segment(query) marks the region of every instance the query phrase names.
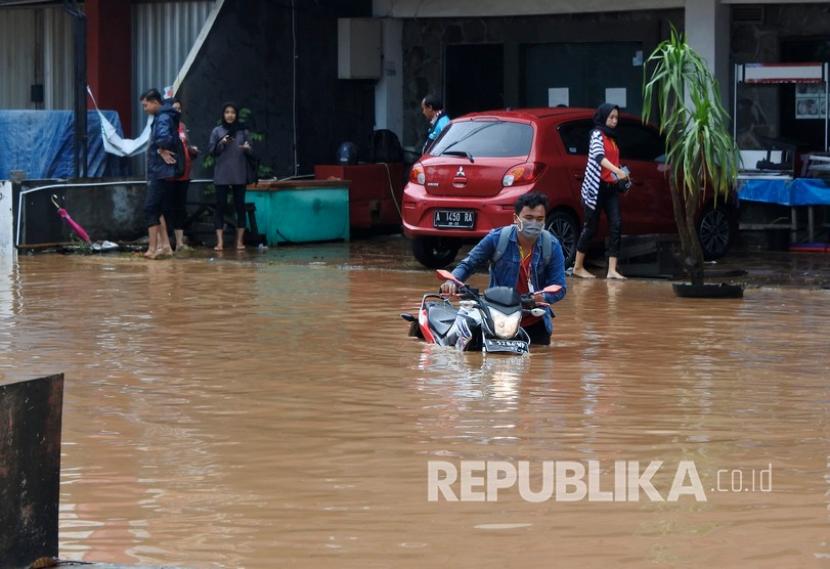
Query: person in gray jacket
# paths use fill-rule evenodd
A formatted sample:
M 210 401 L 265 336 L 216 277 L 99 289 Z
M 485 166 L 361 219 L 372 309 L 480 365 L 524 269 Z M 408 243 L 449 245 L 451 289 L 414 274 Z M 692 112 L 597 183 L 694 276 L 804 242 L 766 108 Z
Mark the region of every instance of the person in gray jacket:
M 227 197 L 229 193 L 233 195 L 237 226 L 236 237 L 236 249 L 241 250 L 245 249 L 243 240 L 246 224 L 245 213 L 245 188 L 247 181 L 248 162 L 247 157 L 253 153 L 248 131 L 239 121 L 239 110 L 236 104 L 229 102 L 223 105 L 222 123 L 213 129 L 209 143 L 209 154 L 215 157 L 214 182 L 216 197 L 215 224 L 217 243 L 214 249 L 218 251 L 223 250 L 224 211 L 227 204 Z

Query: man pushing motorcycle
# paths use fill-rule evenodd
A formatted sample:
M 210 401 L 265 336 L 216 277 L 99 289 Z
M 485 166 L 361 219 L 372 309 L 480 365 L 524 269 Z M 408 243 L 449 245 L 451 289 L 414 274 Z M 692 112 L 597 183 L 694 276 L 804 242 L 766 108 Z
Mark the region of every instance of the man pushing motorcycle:
M 532 294 L 537 302 L 551 304 L 556 303 L 564 297 L 566 292 L 564 257 L 560 243 L 544 226 L 548 207 L 548 198 L 539 192 L 530 192 L 519 197 L 514 205 L 513 225 L 494 229 L 479 242 L 451 273 L 462 283 L 478 268 L 489 262 L 490 287 L 499 286 L 514 287 L 519 294 Z M 548 305 L 542 318 L 528 314 L 523 317 L 521 325 L 528 334 L 533 344 L 549 345 L 553 329 L 551 309 Z M 446 294 L 456 294 L 458 285 L 450 279 L 441 285 L 441 291 Z M 551 285 L 560 285 L 561 289 L 554 293 L 540 291 Z

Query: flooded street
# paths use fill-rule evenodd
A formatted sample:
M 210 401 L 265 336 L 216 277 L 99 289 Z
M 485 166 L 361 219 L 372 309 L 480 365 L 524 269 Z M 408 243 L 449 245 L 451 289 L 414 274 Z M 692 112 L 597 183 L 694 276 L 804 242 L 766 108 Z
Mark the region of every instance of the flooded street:
M 33 256 L 0 266 L 0 381 L 65 372 L 61 506 L 61 557 L 75 560 L 177 565 L 194 568 L 553 567 L 826 567 L 830 556 L 830 445 L 828 363 L 830 290 L 750 288 L 742 301 L 676 300 L 667 282 L 568 281 L 568 295 L 557 305 L 553 345 L 521 358 L 459 354 L 411 339 L 398 313 L 414 309 L 423 293 L 437 289 L 438 280 L 406 261 L 405 270 L 385 270 L 365 257 L 350 260 L 343 245 L 322 247 L 311 265 L 291 260 L 310 257 L 307 249 L 146 262 L 133 257 Z M 427 466 L 429 461 L 598 461 L 607 472 L 616 460 L 667 463 L 654 482 L 665 498 L 679 461 L 694 461 L 707 496 L 704 503 L 686 495 L 676 502 L 526 502 L 514 487 L 488 503 L 427 501 Z M 772 492 L 749 488 L 749 476 L 772 467 Z M 719 492 L 732 484 L 734 470 L 742 472 L 743 487 Z

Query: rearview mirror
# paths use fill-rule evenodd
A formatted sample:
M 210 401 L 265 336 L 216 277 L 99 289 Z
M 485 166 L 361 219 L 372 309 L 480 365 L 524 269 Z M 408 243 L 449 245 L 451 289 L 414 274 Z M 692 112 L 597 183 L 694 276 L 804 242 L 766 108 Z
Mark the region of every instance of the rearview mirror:
M 451 281 L 455 283 L 460 286 L 463 286 L 464 283 L 456 278 L 452 273 L 446 270 L 439 269 L 435 272 L 438 278 L 443 281 Z

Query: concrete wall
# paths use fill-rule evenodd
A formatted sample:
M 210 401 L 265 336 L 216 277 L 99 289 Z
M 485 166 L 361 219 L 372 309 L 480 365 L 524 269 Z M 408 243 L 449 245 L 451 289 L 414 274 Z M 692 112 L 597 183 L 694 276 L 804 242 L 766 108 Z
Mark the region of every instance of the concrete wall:
M 0 385 L 0 566 L 6 569 L 22 569 L 30 567 L 34 561 L 44 557 L 58 557 L 58 528 L 63 375 L 56 375 L 34 380 Z
M 368 0 L 351 2 L 332 0 L 298 2 L 292 16 L 291 2 L 249 2 L 242 0 L 226 0 L 216 19 L 215 23 L 182 83 L 179 93 L 185 104 L 184 120 L 190 129 L 193 143 L 206 149 L 210 132 L 220 118 L 222 102 L 232 100 L 253 111 L 253 129 L 265 134 L 265 140 L 255 145 L 265 164 L 272 168 L 274 175 L 284 177 L 295 173 L 295 139 L 296 143 L 296 169 L 301 173 L 312 173 L 315 164 L 333 162 L 338 144 L 351 139 L 364 150 L 368 149 L 374 125 L 374 81 L 358 80 L 338 80 L 337 75 L 337 18 L 370 16 L 372 7 Z M 194 174 L 211 176 L 199 166 Z
M 71 232 L 67 225 L 60 219 L 49 197 L 54 194 L 58 196 L 59 202 L 88 233 L 92 240 L 132 241 L 147 233 L 143 215 L 143 206 L 146 188 L 146 183 L 130 184 L 126 183 L 103 186 L 84 186 L 81 180 L 80 187 L 52 188 L 24 195 L 24 208 L 22 217 L 21 244 L 35 244 L 67 242 L 71 240 Z M 46 185 L 49 182 L 27 181 L 18 187 L 18 191 Z M 90 184 L 100 182 L 100 180 L 90 180 Z
M 405 20 L 403 30 L 403 145 L 408 146 L 420 146 L 426 134 L 427 125 L 420 111 L 420 100 L 428 92 L 444 93 L 444 55 L 446 46 L 456 44 L 481 44 L 492 43 L 504 45 L 504 69 L 505 105 L 514 107 L 521 105 L 519 87 L 520 49 L 523 44 L 602 42 L 642 42 L 644 53 L 648 53 L 667 35 L 670 21 L 682 30 L 683 10 L 639 11 L 501 18 L 422 18 Z

